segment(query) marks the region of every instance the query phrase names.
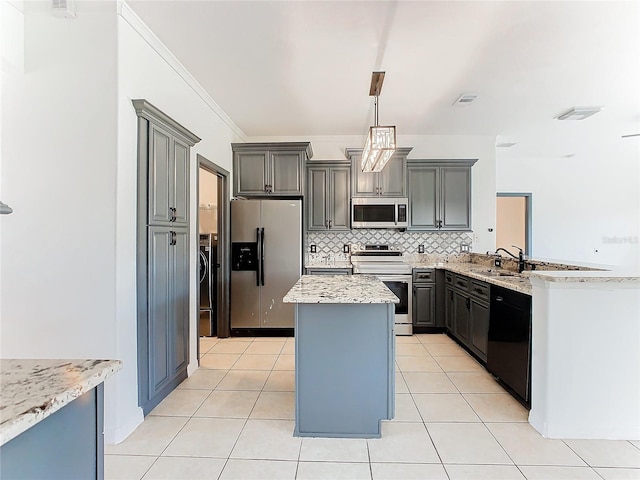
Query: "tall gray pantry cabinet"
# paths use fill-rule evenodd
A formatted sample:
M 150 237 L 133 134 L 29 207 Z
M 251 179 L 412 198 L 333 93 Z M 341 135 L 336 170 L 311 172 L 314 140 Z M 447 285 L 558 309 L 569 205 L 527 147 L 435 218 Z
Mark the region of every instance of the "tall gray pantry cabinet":
M 187 376 L 189 333 L 189 175 L 190 148 L 201 139 L 145 100 L 132 100 L 138 117 L 138 189 L 137 272 L 138 314 L 138 369 L 139 403 L 146 415 Z

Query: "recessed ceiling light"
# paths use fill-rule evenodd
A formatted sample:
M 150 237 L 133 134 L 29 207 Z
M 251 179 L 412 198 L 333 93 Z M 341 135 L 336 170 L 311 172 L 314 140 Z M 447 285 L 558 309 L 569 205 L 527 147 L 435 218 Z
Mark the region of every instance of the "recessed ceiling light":
M 583 120 L 601 111 L 602 107 L 598 106 L 593 106 L 591 107 L 573 107 L 568 111 L 556 117 L 559 120 Z
M 500 142 L 502 143 L 497 143 L 496 146 L 498 148 L 509 148 L 514 146 L 517 145 L 518 142 Z
M 459 106 L 468 105 L 477 99 L 478 95 L 474 94 L 463 94 L 454 102 L 453 106 Z
M 632 134 L 622 135 L 621 138 L 625 138 L 638 137 L 640 136 L 640 133 L 635 133 L 637 134 Z

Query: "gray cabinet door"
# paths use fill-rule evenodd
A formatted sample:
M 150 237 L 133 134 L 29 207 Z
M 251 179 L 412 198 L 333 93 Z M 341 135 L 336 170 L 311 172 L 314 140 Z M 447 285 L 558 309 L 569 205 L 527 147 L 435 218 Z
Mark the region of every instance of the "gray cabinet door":
M 270 151 L 269 175 L 267 184 L 270 185 L 269 193 L 281 196 L 291 195 L 296 196 L 302 195 L 302 165 L 303 163 L 302 154 L 298 152 L 278 152 Z
M 471 298 L 470 307 L 470 347 L 485 363 L 487 359 L 487 353 L 488 335 L 490 314 L 489 305 L 475 300 Z
M 267 167 L 268 151 L 261 152 L 235 152 L 234 157 L 233 169 L 234 177 L 234 194 L 238 196 L 251 195 L 264 195 L 268 184 L 267 175 Z
M 469 341 L 470 322 L 469 321 L 469 297 L 463 294 L 458 291 L 454 290 L 454 310 L 455 314 L 454 319 L 454 334 L 463 344 L 468 345 Z
M 328 183 L 329 169 L 324 167 L 308 167 L 308 214 L 307 229 L 311 231 L 322 230 L 326 230 L 328 226 Z
M 360 156 L 353 159 L 353 195 L 365 197 L 370 196 L 378 196 L 379 192 L 378 173 L 372 172 L 362 172 L 360 165 Z
M 413 289 L 413 325 L 417 327 L 435 327 L 435 284 L 423 285 L 418 285 L 414 284 Z
M 164 129 L 154 124 L 149 125 L 148 153 L 149 157 L 148 176 L 148 223 L 153 224 L 164 224 L 168 225 L 171 221 L 172 215 L 170 202 L 170 198 L 172 194 L 172 172 L 174 163 L 172 160 L 172 148 L 173 140 L 171 134 Z
M 173 180 L 170 184 L 171 207 L 175 209 L 174 214 L 173 225 L 188 226 L 189 216 L 189 147 L 185 144 L 174 138 L 173 143 Z
M 378 173 L 378 179 L 379 195 L 391 197 L 405 197 L 406 173 L 406 156 L 394 156 L 389 161 L 382 171 Z
M 172 327 L 173 305 L 171 301 L 173 285 L 171 275 L 172 249 L 170 228 L 161 226 L 153 226 L 148 228 L 148 263 L 147 267 L 148 285 L 148 364 L 148 394 L 151 399 L 165 388 L 172 378 L 173 370 L 168 348 L 173 334 Z
M 471 193 L 470 189 L 471 185 L 470 179 L 471 171 L 471 167 L 440 167 L 440 210 L 441 230 L 468 230 L 471 225 Z
M 173 242 L 170 259 L 171 271 L 171 295 L 169 299 L 172 304 L 171 315 L 172 334 L 168 344 L 170 362 L 173 376 L 186 369 L 189 359 L 188 347 L 189 317 L 189 259 L 188 228 L 183 228 L 173 229 Z
M 454 291 L 452 287 L 446 287 L 445 298 L 445 325 L 449 332 L 453 332 L 454 328 L 455 308 L 454 295 Z
M 331 230 L 350 230 L 350 167 L 332 167 L 329 171 L 329 217 Z
M 409 230 L 436 230 L 438 225 L 438 210 L 439 206 L 438 195 L 438 167 L 420 166 L 410 166 L 407 168 L 408 176 L 409 225 Z

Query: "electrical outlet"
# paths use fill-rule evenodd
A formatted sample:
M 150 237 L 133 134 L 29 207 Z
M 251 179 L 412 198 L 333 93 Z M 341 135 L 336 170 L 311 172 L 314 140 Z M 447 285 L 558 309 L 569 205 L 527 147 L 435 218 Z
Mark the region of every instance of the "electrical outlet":
M 349 253 L 350 251 L 350 245 L 348 244 L 344 244 L 343 247 L 343 253 Z
M 495 258 L 494 262 L 494 266 L 497 267 L 501 267 L 501 258 Z
M 310 253 L 315 253 L 317 252 L 316 247 L 316 246 L 317 245 L 314 244 L 310 245 Z
M 424 245 L 422 244 L 421 243 L 418 247 L 418 253 L 423 253 L 425 252 Z
M 460 247 L 460 252 L 469 252 L 469 245 L 467 244 L 461 244 Z

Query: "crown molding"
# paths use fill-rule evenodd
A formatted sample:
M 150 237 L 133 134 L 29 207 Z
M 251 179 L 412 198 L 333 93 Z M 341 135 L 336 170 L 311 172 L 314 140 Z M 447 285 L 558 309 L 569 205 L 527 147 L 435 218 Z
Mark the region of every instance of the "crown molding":
M 132 9 L 124 0 L 117 0 L 116 7 L 117 14 L 135 30 L 143 39 L 184 81 L 203 101 L 215 115 L 237 135 L 243 140 L 246 141 L 248 137 L 240 128 L 223 110 L 191 74 L 170 51 L 155 34 Z

